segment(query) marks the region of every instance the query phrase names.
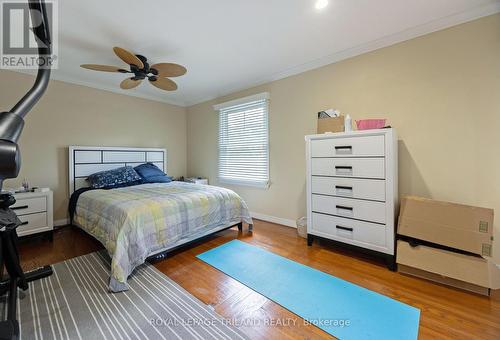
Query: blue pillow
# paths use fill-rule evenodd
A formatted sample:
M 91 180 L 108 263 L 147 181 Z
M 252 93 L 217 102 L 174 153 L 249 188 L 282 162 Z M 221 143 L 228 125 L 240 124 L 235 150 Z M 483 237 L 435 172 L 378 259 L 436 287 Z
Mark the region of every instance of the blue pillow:
M 142 180 L 142 179 L 134 169 L 130 166 L 126 166 L 106 171 L 95 173 L 89 176 L 87 180 L 92 188 L 102 188 L 115 187 L 119 185 L 129 184 L 136 183 Z
M 168 176 L 160 169 L 155 165 L 151 163 L 147 163 L 134 167 L 135 171 L 141 176 L 142 180 L 146 183 L 167 183 L 172 181 L 172 177 Z
M 168 183 L 172 181 L 173 177 L 165 175 L 161 175 L 159 176 L 154 176 L 143 179 L 144 182 L 147 183 Z

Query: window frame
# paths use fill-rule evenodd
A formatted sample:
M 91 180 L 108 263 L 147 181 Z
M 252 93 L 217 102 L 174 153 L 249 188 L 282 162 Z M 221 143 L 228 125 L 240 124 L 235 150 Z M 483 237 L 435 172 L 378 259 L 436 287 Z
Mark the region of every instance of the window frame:
M 217 179 L 219 183 L 234 185 L 253 187 L 268 189 L 270 185 L 270 162 L 269 157 L 270 151 L 269 128 L 269 92 L 264 92 L 215 105 L 212 107 L 218 113 L 218 128 L 217 151 L 218 156 L 217 161 Z M 266 181 L 254 180 L 233 179 L 229 178 L 221 177 L 221 171 L 220 167 L 221 159 L 221 110 L 229 109 L 232 107 L 251 103 L 258 101 L 264 101 L 265 109 L 265 134 L 267 143 L 266 156 Z

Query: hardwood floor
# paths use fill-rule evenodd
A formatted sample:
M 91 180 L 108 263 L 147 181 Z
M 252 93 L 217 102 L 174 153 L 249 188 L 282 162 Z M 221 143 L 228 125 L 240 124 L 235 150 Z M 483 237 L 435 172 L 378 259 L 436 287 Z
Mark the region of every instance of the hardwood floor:
M 306 246 L 306 240 L 297 236 L 294 229 L 256 220 L 253 234 L 248 234 L 246 226 L 242 234 L 235 228 L 220 233 L 203 242 L 186 249 L 174 252 L 170 257 L 154 264 L 158 269 L 170 277 L 203 302 L 212 306 L 219 314 L 236 322 L 242 330 L 252 338 L 260 339 L 307 338 L 331 338 L 328 334 L 311 325 L 305 325 L 303 321 L 292 313 L 201 261 L 197 259 L 196 255 L 235 238 L 258 246 L 273 252 L 421 309 L 419 339 L 500 339 L 500 291 L 495 291 L 490 298 L 468 293 L 415 278 L 388 271 L 384 264 L 316 241 L 312 247 Z M 65 227 L 54 233 L 54 241 L 30 240 L 23 241 L 20 247 L 21 256 L 24 268 L 29 269 L 92 252 L 101 248 L 100 244 L 75 227 Z

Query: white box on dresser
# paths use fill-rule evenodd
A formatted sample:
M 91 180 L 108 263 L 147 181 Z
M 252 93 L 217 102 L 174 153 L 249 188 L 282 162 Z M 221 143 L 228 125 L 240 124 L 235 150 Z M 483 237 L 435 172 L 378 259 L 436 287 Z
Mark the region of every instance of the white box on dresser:
M 383 129 L 321 134 L 306 136 L 307 182 L 307 223 L 308 245 L 311 245 L 315 237 L 325 238 L 363 251 L 384 258 L 389 268 L 395 269 L 395 231 L 398 194 L 398 148 L 396 130 L 389 128 Z
M 16 214 L 23 224 L 17 228 L 17 233 L 19 237 L 45 232 L 53 230 L 53 194 L 50 190 L 46 192 L 37 192 L 15 193 L 14 195 L 16 202 L 11 208 Z

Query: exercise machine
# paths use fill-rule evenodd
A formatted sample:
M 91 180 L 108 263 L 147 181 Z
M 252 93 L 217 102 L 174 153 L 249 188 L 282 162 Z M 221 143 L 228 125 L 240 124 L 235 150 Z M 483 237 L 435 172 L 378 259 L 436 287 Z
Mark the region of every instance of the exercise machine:
M 26 291 L 29 282 L 52 275 L 52 268 L 48 266 L 24 273 L 19 263 L 17 227 L 22 224 L 10 207 L 15 203 L 15 199 L 11 193 L 1 191 L 5 179 L 14 178 L 18 176 L 21 164 L 20 150 L 17 143 L 24 126 L 24 118 L 43 95 L 48 85 L 51 70 L 50 63 L 46 63 L 39 67 L 34 85 L 10 111 L 0 113 L 0 244 L 0 279 L 3 275 L 4 266 L 9 276 L 0 282 L 0 295 L 8 294 L 7 299 L 8 308 L 6 320 L 0 321 L 0 340 L 7 339 L 17 339 L 19 334 L 19 324 L 16 318 L 17 308 L 17 299 L 18 287 Z M 51 57 L 51 38 L 48 19 L 44 0 L 29 0 L 28 4 L 32 22 L 39 25 L 33 28 L 37 43 L 39 57 Z

